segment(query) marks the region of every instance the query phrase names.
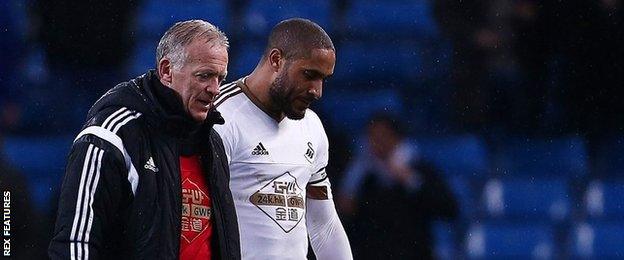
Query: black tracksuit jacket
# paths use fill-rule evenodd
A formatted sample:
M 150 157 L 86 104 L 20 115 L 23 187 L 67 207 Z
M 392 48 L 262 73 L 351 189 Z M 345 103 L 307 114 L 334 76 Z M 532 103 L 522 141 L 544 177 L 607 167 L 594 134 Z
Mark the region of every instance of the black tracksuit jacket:
M 237 220 L 229 185 L 229 172 L 225 153 L 220 136 L 211 128 L 214 123 L 223 123 L 223 119 L 217 111 L 212 111 L 202 124 L 196 124 L 184 110 L 181 99 L 174 91 L 160 83 L 153 70 L 139 77 L 117 85 L 96 102 L 89 112 L 85 126 L 74 142 L 69 157 L 60 197 L 54 235 L 49 247 L 49 256 L 54 259 L 179 259 L 182 198 L 181 194 L 180 155 L 199 155 L 213 204 L 213 227 L 212 254 L 214 259 L 240 259 L 240 246 Z

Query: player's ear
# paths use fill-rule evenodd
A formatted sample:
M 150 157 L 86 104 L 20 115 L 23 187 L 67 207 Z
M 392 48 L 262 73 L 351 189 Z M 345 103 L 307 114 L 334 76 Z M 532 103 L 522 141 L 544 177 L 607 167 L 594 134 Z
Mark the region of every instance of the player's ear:
M 275 72 L 279 71 L 280 67 L 280 63 L 282 60 L 283 59 L 281 50 L 274 48 L 269 52 L 268 60 L 269 58 L 269 64 L 273 71 Z
M 163 85 L 171 87 L 172 77 L 172 73 L 173 67 L 172 69 L 173 64 L 171 62 L 168 58 L 163 58 L 159 61 L 157 71 L 160 80 Z

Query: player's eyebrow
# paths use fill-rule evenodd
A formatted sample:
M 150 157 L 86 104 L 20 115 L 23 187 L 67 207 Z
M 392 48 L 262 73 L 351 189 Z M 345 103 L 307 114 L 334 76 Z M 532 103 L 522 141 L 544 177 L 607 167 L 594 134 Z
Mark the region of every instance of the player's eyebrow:
M 304 72 L 305 73 L 312 78 L 318 78 L 325 79 L 331 76 L 333 74 L 326 75 L 323 73 L 317 70 L 313 69 L 305 69 Z

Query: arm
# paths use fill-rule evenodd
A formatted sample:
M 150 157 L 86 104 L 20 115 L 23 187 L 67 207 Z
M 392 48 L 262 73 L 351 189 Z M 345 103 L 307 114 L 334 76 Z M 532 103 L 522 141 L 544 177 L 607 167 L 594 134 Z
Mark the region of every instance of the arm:
M 314 171 L 306 188 L 306 224 L 311 245 L 318 260 L 335 259 L 353 259 L 349 242 L 345 231 L 338 217 L 332 197 L 331 186 L 325 170 L 328 163 L 329 145 L 328 139 L 322 126 L 319 119 L 319 133 L 322 133 L 319 144 L 317 155 L 314 161 Z
M 353 259 L 349 242 L 345 231 L 337 214 L 334 203 L 331 197 L 331 192 L 329 180 L 325 177 L 320 183 L 309 184 L 307 188 L 306 217 L 306 224 L 308 231 L 310 242 L 318 260 L 333 259 Z
M 120 218 L 118 211 L 124 196 L 131 196 L 130 183 L 126 180 L 127 172 L 126 167 L 121 153 L 110 144 L 92 135 L 88 135 L 79 139 L 73 146 L 69 157 L 60 197 L 54 234 L 49 246 L 48 252 L 51 259 L 105 259 L 111 244 L 119 238 L 110 236 L 121 226 L 116 223 Z

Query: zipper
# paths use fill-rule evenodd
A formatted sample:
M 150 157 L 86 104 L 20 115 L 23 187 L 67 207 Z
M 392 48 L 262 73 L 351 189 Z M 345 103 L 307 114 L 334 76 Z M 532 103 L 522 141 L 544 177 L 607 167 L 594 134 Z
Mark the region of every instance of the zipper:
M 209 146 L 211 154 L 207 156 L 212 156 L 211 171 L 206 174 L 209 179 L 209 183 L 211 183 L 211 190 L 213 201 L 214 212 L 218 214 L 221 220 L 221 226 L 220 236 L 226 252 L 221 252 L 222 259 L 225 255 L 228 259 L 230 257 L 229 253 L 231 252 L 226 234 L 226 229 L 224 213 L 221 209 L 221 197 L 216 195 L 216 189 L 217 185 L 215 176 L 216 176 L 217 167 L 216 160 L 218 159 L 215 155 L 213 140 L 211 134 L 209 134 Z M 203 166 L 204 170 L 209 167 Z M 216 229 L 219 230 L 219 228 Z
M 174 175 L 172 179 L 178 183 L 177 187 L 177 197 L 174 198 L 174 207 L 176 215 L 175 217 L 176 229 L 175 228 L 176 235 L 174 238 L 177 242 L 176 252 L 179 256 L 180 248 L 181 226 L 182 200 L 182 181 L 180 159 L 180 152 L 181 146 L 179 142 L 176 142 L 175 158 L 174 161 L 175 169 L 173 172 Z

